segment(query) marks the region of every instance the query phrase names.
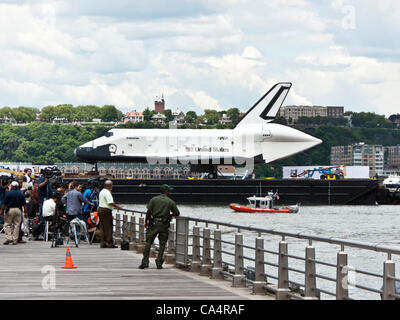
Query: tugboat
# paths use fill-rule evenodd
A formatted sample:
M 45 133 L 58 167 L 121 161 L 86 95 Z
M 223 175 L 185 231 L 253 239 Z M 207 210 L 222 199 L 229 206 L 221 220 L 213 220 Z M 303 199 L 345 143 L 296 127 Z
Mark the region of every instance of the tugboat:
M 245 206 L 234 203 L 230 203 L 230 208 L 234 210 L 234 211 L 252 213 L 285 213 L 294 214 L 298 213 L 300 205 L 298 204 L 291 206 L 287 206 L 278 208 L 274 208 L 274 203 L 273 205 L 275 199 L 280 199 L 277 193 L 273 194 L 273 192 L 268 192 L 268 195 L 264 197 L 257 197 L 255 196 L 247 198 L 249 205 Z

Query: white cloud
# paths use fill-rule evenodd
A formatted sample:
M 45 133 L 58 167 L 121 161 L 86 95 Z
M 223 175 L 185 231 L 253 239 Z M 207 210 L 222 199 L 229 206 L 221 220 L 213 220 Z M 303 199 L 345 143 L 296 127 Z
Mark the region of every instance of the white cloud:
M 213 107 L 223 109 L 235 106 L 245 111 L 276 82 L 289 81 L 294 84 L 286 102 L 297 104 L 344 105 L 347 110 L 362 111 L 367 110 L 387 114 L 398 112 L 396 91 L 400 83 L 400 7 L 397 0 L 378 2 L 371 0 L 341 0 L 323 1 L 299 0 L 225 0 L 216 2 L 209 0 L 194 1 L 158 0 L 150 2 L 134 2 L 126 0 L 116 0 L 111 4 L 107 1 L 25 0 L 0 3 L 0 92 L 2 105 L 44 106 L 50 103 L 95 104 L 114 104 L 127 111 L 132 108 L 152 107 L 155 97 L 164 94 L 168 106 L 187 110 Z M 354 6 L 357 20 L 356 30 L 342 29 L 343 8 L 347 5 Z
M 243 58 L 254 59 L 259 59 L 263 58 L 263 56 L 260 51 L 256 48 L 252 46 L 247 46 L 244 50 L 243 54 L 242 55 Z
M 219 111 L 223 110 L 219 107 L 219 104 L 217 100 L 213 98 L 208 95 L 203 91 L 198 91 L 186 90 L 186 93 L 191 97 L 195 104 L 201 108 L 202 110 L 209 109 L 214 109 L 218 111 Z

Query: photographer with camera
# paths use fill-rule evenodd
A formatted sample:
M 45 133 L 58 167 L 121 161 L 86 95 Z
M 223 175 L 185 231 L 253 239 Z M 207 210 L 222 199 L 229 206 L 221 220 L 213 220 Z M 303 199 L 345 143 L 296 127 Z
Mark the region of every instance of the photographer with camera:
M 10 243 L 17 244 L 20 230 L 20 226 L 22 218 L 21 214 L 22 212 L 22 207 L 24 210 L 24 217 L 27 218 L 27 209 L 26 204 L 25 197 L 22 192 L 18 189 L 19 185 L 17 181 L 13 181 L 11 184 L 11 190 L 5 194 L 4 202 L 1 204 L 0 215 L 1 217 L 5 211 L 5 218 L 4 216 L 5 223 L 6 241 L 3 243 L 6 245 Z
M 77 217 L 81 220 L 83 220 L 82 212 L 81 210 L 82 202 L 83 202 L 91 206 L 95 205 L 88 200 L 88 199 L 83 196 L 81 192 L 82 188 L 82 183 L 75 181 L 74 181 L 72 185 L 73 189 L 71 190 L 62 197 L 62 202 L 67 208 L 67 218 L 69 222 L 73 220 L 73 219 Z
M 100 180 L 96 179 L 89 179 L 88 182 L 87 188 L 85 190 L 83 194 L 83 196 L 89 200 L 90 202 L 94 204 L 93 206 L 87 205 L 89 204 L 84 204 L 82 207 L 83 217 L 84 215 L 84 221 L 87 222 L 90 217 L 90 213 L 97 210 L 98 204 L 98 198 L 99 188 L 101 184 Z
M 42 170 L 42 175 L 38 182 L 38 195 L 39 209 L 40 217 L 39 215 L 39 220 L 43 220 L 42 212 L 43 206 L 43 202 L 48 199 L 50 199 L 50 198 L 53 193 L 52 187 L 51 186 L 50 179 L 52 176 L 52 172 L 49 172 L 46 167 L 46 169 Z
M 61 194 L 57 192 L 54 192 L 50 199 L 45 200 L 43 204 L 43 217 L 45 221 L 47 221 L 52 222 L 53 220 L 54 215 L 56 214 L 57 206 L 59 206 L 61 202 L 61 198 L 62 198 Z M 64 217 L 66 218 L 65 214 Z
M 50 223 L 52 231 L 59 235 L 68 233 L 68 228 L 69 224 L 66 216 L 63 210 L 63 206 L 61 202 L 62 195 L 58 192 L 54 192 L 51 199 L 45 200 L 43 204 L 43 216 L 44 220 Z M 62 238 L 58 236 L 56 241 L 56 245 L 63 243 Z

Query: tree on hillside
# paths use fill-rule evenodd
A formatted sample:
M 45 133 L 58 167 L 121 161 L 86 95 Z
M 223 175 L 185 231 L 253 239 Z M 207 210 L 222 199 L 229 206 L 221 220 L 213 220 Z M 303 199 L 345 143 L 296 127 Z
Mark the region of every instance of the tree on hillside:
M 70 104 L 60 104 L 55 107 L 56 116 L 59 118 L 63 118 L 67 120 L 69 122 L 71 122 L 76 119 L 76 112 L 74 111 L 74 107 Z
M 172 114 L 172 110 L 168 109 L 166 109 L 166 111 L 165 109 L 163 113 L 166 117 L 166 122 L 174 121 L 173 120 L 174 118 Z
M 368 112 L 369 113 L 362 112 L 360 113 L 352 113 L 352 124 L 356 127 L 365 127 L 369 128 L 384 127 L 385 121 L 385 116 L 383 115 L 378 115 L 374 113 Z
M 233 124 L 237 124 L 239 122 L 240 112 L 238 108 L 229 108 L 226 113 L 228 117 L 229 117 Z
M 93 105 L 87 105 L 83 106 L 80 106 L 76 107 L 76 117 L 75 115 L 76 120 L 89 122 L 96 118 L 100 118 L 101 109 L 100 107 Z
M 26 107 L 20 106 L 20 107 L 11 109 L 11 115 L 12 119 L 16 121 L 18 123 L 25 123 L 34 121 L 36 118 L 36 114 L 38 110 L 35 108 Z
M 52 120 L 57 117 L 56 110 L 55 106 L 47 106 L 43 108 L 42 109 L 39 118 L 44 121 L 50 122 L 54 121 Z
M 188 111 L 185 116 L 185 118 L 184 118 L 186 122 L 191 123 L 195 123 L 197 119 L 198 116 L 197 116 L 196 112 L 192 111 Z
M 101 108 L 100 113 L 100 117 L 102 121 L 107 122 L 115 121 L 119 121 L 121 120 L 123 116 L 122 112 L 118 110 L 115 106 L 111 105 L 105 105 Z
M 15 119 L 14 118 L 14 113 L 12 108 L 8 107 L 4 107 L 0 109 L 0 117 L 3 118 L 7 118 L 11 120 Z
M 157 113 L 153 110 L 148 109 L 150 108 L 146 108 L 143 112 L 144 120 L 147 121 L 151 121 L 152 116 L 156 114 Z
M 204 118 L 205 118 L 208 125 L 212 125 L 217 124 L 220 118 L 219 113 L 215 110 L 210 109 L 206 109 L 204 113 Z

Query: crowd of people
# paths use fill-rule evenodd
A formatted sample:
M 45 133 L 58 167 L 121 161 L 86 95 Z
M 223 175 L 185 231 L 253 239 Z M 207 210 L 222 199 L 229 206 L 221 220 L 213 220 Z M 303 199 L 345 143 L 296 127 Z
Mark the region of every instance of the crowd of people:
M 39 179 L 32 178 L 32 169 L 26 168 L 23 174 L 14 179 L 2 180 L 0 188 L 0 218 L 4 219 L 4 229 L 6 236 L 5 245 L 11 244 L 15 245 L 26 243 L 23 239 L 23 235 L 32 235 L 36 241 L 45 236 L 44 229 L 30 228 L 28 232 L 24 231 L 21 225 L 27 225 L 29 219 L 37 226 L 44 223 L 53 224 L 53 235 L 62 233 L 66 225 L 69 231 L 71 223 L 86 231 L 94 225 L 93 232 L 99 231 L 100 248 L 116 248 L 113 239 L 113 222 L 112 209 L 124 209 L 121 205 L 115 203 L 111 192 L 113 184 L 111 180 L 105 181 L 100 192 L 98 193 L 99 186 L 84 186 L 82 182 L 72 181 L 68 185 L 57 179 L 53 180 L 44 170 Z M 150 249 L 157 235 L 159 239 L 159 250 L 156 261 L 157 268 L 162 269 L 164 251 L 168 239 L 169 227 L 172 218 L 181 215 L 175 203 L 169 196 L 173 188 L 165 184 L 161 186 L 161 194 L 152 198 L 148 203 L 145 223 L 146 233 L 146 244 L 140 269 L 145 269 L 149 267 L 149 259 Z
M 112 208 L 123 208 L 119 205 L 115 204 L 111 194 L 112 184 L 110 180 L 105 181 L 103 190 L 99 194 L 97 186 L 85 185 L 81 182 L 73 181 L 67 184 L 59 180 L 55 180 L 43 173 L 37 179 L 32 176 L 31 168 L 26 168 L 22 174 L 13 179 L 9 178 L 3 179 L 0 186 L 0 224 L 3 224 L 2 232 L 7 236 L 4 245 L 13 244 L 13 245 L 27 243 L 22 237 L 27 236 L 34 240 L 41 240 L 45 238 L 45 230 L 44 225 L 46 221 L 50 224 L 54 223 L 54 216 L 59 217 L 68 224 L 72 221 L 83 223 L 86 230 L 98 231 L 101 247 L 115 247 L 109 234 L 112 229 Z M 97 211 L 102 212 L 97 215 Z

